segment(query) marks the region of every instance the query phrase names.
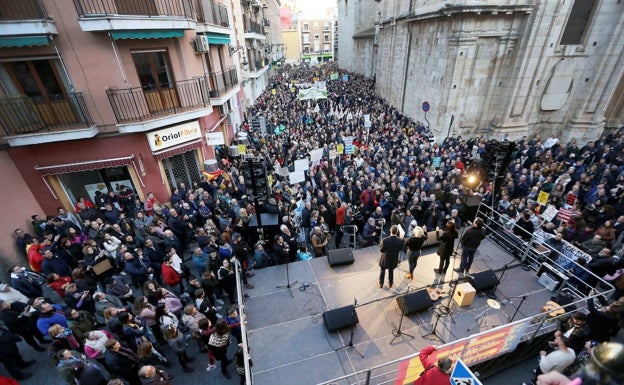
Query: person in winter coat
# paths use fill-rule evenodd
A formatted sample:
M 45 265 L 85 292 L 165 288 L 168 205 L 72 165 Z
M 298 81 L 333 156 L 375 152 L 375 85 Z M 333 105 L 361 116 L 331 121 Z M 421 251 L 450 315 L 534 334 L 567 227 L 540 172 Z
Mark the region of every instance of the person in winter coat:
M 120 343 L 115 339 L 110 339 L 105 343 L 106 351 L 104 359 L 107 368 L 112 375 L 121 377 L 132 385 L 141 385 L 141 382 L 138 376 L 138 371 L 140 367 L 140 363 L 138 357 L 135 352 L 128 348 L 122 347 Z
M 442 242 L 438 248 L 437 253 L 440 260 L 438 268 L 434 268 L 434 273 L 441 275 L 445 275 L 448 268 L 450 264 L 450 258 L 453 253 L 454 243 L 455 239 L 459 236 L 454 222 L 450 221 L 446 224 L 443 234 L 438 239 Z
M 434 345 L 429 345 L 420 351 L 419 358 L 424 369 L 424 371 L 414 383 L 414 385 L 448 385 L 450 382 L 450 377 L 453 367 L 453 360 L 446 357 L 435 360 L 436 355 L 435 353 L 437 349 Z
M 99 367 L 88 362 L 85 355 L 81 355 L 78 351 L 65 349 L 57 353 L 58 362 L 57 365 L 57 370 L 69 385 L 79 384 L 82 385 L 106 385 L 107 381 Z
M 180 332 L 177 327 L 173 324 L 168 324 L 163 330 L 163 334 L 165 339 L 169 345 L 176 354 L 178 358 L 178 361 L 182 367 L 184 372 L 189 373 L 195 370 L 191 367 L 186 364 L 195 360 L 193 358 L 188 356 L 186 350 L 186 338 L 184 333 Z
M 379 249 L 381 253 L 379 264 L 380 268 L 379 283 L 379 287 L 383 288 L 385 277 L 385 271 L 388 270 L 389 289 L 393 286 L 394 270 L 398 264 L 399 254 L 403 248 L 404 244 L 403 239 L 398 236 L 398 227 L 393 225 L 390 229 L 390 236 L 382 239 Z

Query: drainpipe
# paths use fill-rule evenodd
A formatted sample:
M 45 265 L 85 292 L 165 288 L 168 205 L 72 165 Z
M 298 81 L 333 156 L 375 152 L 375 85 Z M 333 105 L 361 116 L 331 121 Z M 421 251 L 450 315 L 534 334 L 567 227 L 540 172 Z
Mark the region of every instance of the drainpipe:
M 412 27 L 410 23 L 407 26 L 408 31 L 407 42 L 407 53 L 405 61 L 405 68 L 403 76 L 402 92 L 401 109 L 401 113 L 406 114 L 404 109 L 405 105 L 406 91 L 407 87 L 406 86 L 408 74 L 410 58 L 411 50 L 411 45 L 412 35 L 411 31 Z

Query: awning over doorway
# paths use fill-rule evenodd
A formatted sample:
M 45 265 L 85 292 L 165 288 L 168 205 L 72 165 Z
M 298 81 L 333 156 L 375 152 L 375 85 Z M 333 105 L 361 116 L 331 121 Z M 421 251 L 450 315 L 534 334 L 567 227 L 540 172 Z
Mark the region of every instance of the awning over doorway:
M 226 34 L 210 33 L 208 33 L 204 35 L 207 39 L 210 44 L 229 44 L 231 43 L 230 36 Z
M 111 36 L 114 40 L 125 39 L 159 39 L 176 38 L 180 38 L 184 37 L 184 30 L 117 30 L 110 32 Z
M 0 48 L 18 47 L 19 48 L 23 47 L 38 46 L 47 46 L 49 43 L 48 37 L 45 35 L 38 35 L 36 36 L 24 36 L 4 37 L 0 38 Z
M 39 171 L 43 176 L 54 175 L 76 172 L 87 171 L 91 170 L 126 166 L 131 165 L 134 156 L 128 156 L 126 157 L 114 158 L 81 162 L 43 166 L 35 166 L 35 170 Z
M 154 152 L 153 155 L 159 160 L 172 157 L 183 153 L 188 152 L 201 147 L 202 139 L 198 139 L 187 143 L 184 143 L 175 147 L 162 151 L 158 152 Z

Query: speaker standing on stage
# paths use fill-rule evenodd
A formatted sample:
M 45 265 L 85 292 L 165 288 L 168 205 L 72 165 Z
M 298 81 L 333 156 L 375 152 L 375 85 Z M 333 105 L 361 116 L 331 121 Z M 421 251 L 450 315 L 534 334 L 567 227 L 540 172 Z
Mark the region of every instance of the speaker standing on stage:
M 481 242 L 486 237 L 486 233 L 483 227 L 483 220 L 480 218 L 476 218 L 471 227 L 465 231 L 460 241 L 463 248 L 461 258 L 461 263 L 459 268 L 455 269 L 457 273 L 468 275 L 471 266 L 473 262 L 475 253 Z
M 407 249 L 408 268 L 409 270 L 406 276 L 409 280 L 413 280 L 413 272 L 417 265 L 418 258 L 420 257 L 422 245 L 423 245 L 427 238 L 423 230 L 420 226 L 415 226 L 413 229 L 413 236 L 409 237 L 405 242 Z
M 449 358 L 442 358 L 438 359 L 436 364 L 435 358 L 433 357 L 436 350 L 435 346 L 430 345 L 422 349 L 419 354 L 419 358 L 424 369 L 424 371 L 414 383 L 414 385 L 448 385 L 450 382 L 450 374 L 452 373 L 453 365 L 453 361 Z
M 442 242 L 438 248 L 437 253 L 440 259 L 439 266 L 438 268 L 434 268 L 434 273 L 443 275 L 447 273 L 446 272 L 450 264 L 450 258 L 453 253 L 454 242 L 458 235 L 454 221 L 448 221 L 446 224 L 445 229 L 442 235 L 438 239 Z
M 385 271 L 388 270 L 389 289 L 393 286 L 394 269 L 396 268 L 398 264 L 399 254 L 402 250 L 404 246 L 404 241 L 398 235 L 398 227 L 395 225 L 390 228 L 390 235 L 382 240 L 379 248 L 381 252 L 381 256 L 379 262 L 380 270 L 379 283 L 379 287 L 383 288 L 385 277 Z

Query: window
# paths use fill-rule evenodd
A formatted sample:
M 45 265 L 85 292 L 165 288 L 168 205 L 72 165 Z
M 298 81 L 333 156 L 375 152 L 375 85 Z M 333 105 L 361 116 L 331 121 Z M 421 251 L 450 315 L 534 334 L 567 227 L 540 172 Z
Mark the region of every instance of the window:
M 330 31 L 331 27 L 331 24 L 327 22 L 325 24 L 324 22 L 323 29 L 325 31 Z
M 164 51 L 150 51 L 132 52 L 132 56 L 143 90 L 147 91 L 173 87 L 173 83 L 174 81 L 169 67 L 167 53 Z
M 330 40 L 330 36 L 329 34 L 325 34 L 324 36 L 324 40 L 325 42 L 329 42 Z
M 55 60 L 34 60 L 30 61 L 18 61 L 6 63 L 5 67 L 15 86 L 20 94 L 25 94 L 35 102 L 42 102 L 60 100 L 66 99 L 66 91 L 64 87 L 58 70 L 55 64 Z
M 315 42 L 314 45 L 314 52 L 316 53 L 320 53 L 320 44 L 319 42 Z
M 330 45 L 331 44 L 324 44 L 324 52 L 327 53 L 331 52 Z
M 310 42 L 310 35 L 307 33 L 303 34 L 302 33 L 303 43 L 305 44 L 309 44 Z
M 314 40 L 317 41 L 319 40 L 319 34 L 314 34 Z
M 314 22 L 313 24 L 313 28 L 316 29 L 320 28 L 319 27 L 319 23 L 318 22 Z
M 307 47 L 304 47 L 303 52 L 305 54 L 309 54 L 310 52 L 309 46 L 305 46 Z
M 561 45 L 578 45 L 582 43 L 582 39 L 586 29 L 595 4 L 595 0 L 575 0 L 573 5 L 560 42 Z
M 308 30 L 309 32 L 309 24 L 307 23 L 303 23 L 303 25 L 302 30 L 307 32 Z

